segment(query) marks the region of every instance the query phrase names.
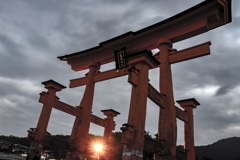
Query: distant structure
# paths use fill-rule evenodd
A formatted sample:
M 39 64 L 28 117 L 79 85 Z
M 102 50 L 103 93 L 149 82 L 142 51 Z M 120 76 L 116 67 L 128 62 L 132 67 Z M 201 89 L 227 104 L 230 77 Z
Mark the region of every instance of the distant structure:
M 43 106 L 36 129 L 29 130 L 29 136 L 32 140 L 32 144 L 29 152 L 33 155 L 34 149 L 41 149 L 45 142 L 50 141 L 50 137 L 47 133 L 47 126 L 53 107 L 76 117 L 69 142 L 57 142 L 60 144 L 68 146 L 69 152 L 66 159 L 84 158 L 89 145 L 88 139 L 89 125 L 91 121 L 105 128 L 104 137 L 106 141 L 110 141 L 115 124 L 114 119 L 119 113 L 113 110 L 102 110 L 107 119 L 102 119 L 96 116 L 91 113 L 92 109 L 95 83 L 123 76 L 128 75 L 128 81 L 132 86 L 132 90 L 128 118 L 128 122 L 121 128 L 123 132 L 122 137 L 122 142 L 124 146 L 122 160 L 143 160 L 143 152 L 147 151 L 154 154 L 153 160 L 176 160 L 176 146 L 177 132 L 176 117 L 184 122 L 185 147 L 185 151 L 189 160 L 195 160 L 194 137 L 194 129 L 193 110 L 200 104 L 193 98 L 176 101 L 183 109 L 176 107 L 173 93 L 173 89 L 171 67 L 172 64 L 211 54 L 210 53 L 210 42 L 208 42 L 179 51 L 172 48 L 174 43 L 199 35 L 213 29 L 231 22 L 231 0 L 207 0 L 189 9 L 170 18 L 135 32 L 129 32 L 101 43 L 97 46 L 86 50 L 59 57 L 59 59 L 68 63 L 74 71 L 89 70 L 85 77 L 70 80 L 70 88 L 86 86 L 83 97 L 79 106 L 74 107 L 60 101 L 55 92 L 60 91 L 66 87 L 52 80 L 50 80 L 42 83 L 48 91 L 40 94 L 40 100 Z M 150 140 L 144 139 L 145 122 L 146 116 L 147 98 L 153 101 L 159 108 L 160 113 L 157 138 Z M 160 72 L 159 91 L 150 84 L 148 75 L 150 69 L 160 68 Z M 112 62 L 116 61 L 116 68 L 104 72 L 100 72 L 101 65 Z M 154 55 L 150 51 L 157 48 L 161 51 Z

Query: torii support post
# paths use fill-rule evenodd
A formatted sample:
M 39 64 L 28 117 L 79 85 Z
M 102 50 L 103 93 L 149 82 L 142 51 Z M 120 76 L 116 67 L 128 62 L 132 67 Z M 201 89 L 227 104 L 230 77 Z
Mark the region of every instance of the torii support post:
M 100 66 L 98 63 L 94 63 L 89 66 L 89 71 L 87 75 L 87 81 L 85 91 L 79 107 L 80 107 L 81 111 L 79 116 L 76 117 L 72 131 L 70 138 L 71 141 L 73 141 L 73 146 L 71 146 L 73 150 L 67 155 L 66 159 L 73 159 L 77 157 L 82 157 L 86 156 L 84 155 L 86 151 L 88 143 L 88 136 L 91 119 L 92 105 L 93 104 L 94 92 L 95 85 L 94 78 L 96 72 L 98 72 Z
M 102 112 L 108 117 L 104 120 L 106 120 L 104 132 L 104 138 L 106 143 L 111 142 L 112 138 L 112 132 L 115 128 L 114 116 L 115 118 L 119 113 L 120 115 L 120 113 L 111 109 L 107 109 L 109 110 L 101 110 L 101 112 Z
M 131 133 L 132 141 L 131 139 L 129 144 L 124 144 L 124 147 L 122 160 L 143 160 L 144 138 L 145 125 L 146 115 L 146 110 L 148 91 L 148 84 L 149 78 L 148 80 L 149 69 L 154 67 L 160 63 L 152 56 L 146 53 L 141 53 L 129 58 L 128 61 L 134 60 L 131 65 L 133 65 L 129 76 L 129 80 L 128 80 L 132 85 L 132 90 L 130 106 L 128 118 L 128 125 L 129 123 L 133 127 Z
M 194 120 L 193 109 L 195 109 L 200 104 L 196 99 L 192 98 L 190 99 L 180 100 L 176 101 L 188 114 L 188 123 L 185 122 L 184 125 L 184 142 L 185 140 L 184 148 L 187 152 L 188 158 L 188 160 L 195 160 L 195 154 L 194 137 Z
M 42 83 L 48 91 L 47 92 L 48 97 L 46 102 L 44 103 L 38 122 L 36 130 L 36 134 L 34 139 L 31 145 L 29 152 L 29 160 L 33 160 L 32 159 L 34 156 L 36 150 L 37 150 L 41 153 L 43 145 L 44 139 L 45 141 L 45 136 L 47 129 L 51 113 L 53 107 L 56 100 L 58 100 L 57 95 L 56 97 L 56 92 L 60 91 L 66 87 L 52 80 L 47 80 L 49 81 L 42 82 Z
M 119 113 L 120 115 L 120 113 L 112 109 L 108 109 L 106 110 L 101 110 L 105 116 L 108 116 L 103 120 L 105 120 L 104 133 L 103 138 L 104 136 L 104 141 L 106 152 L 104 153 L 104 157 L 107 157 L 104 159 L 113 159 L 113 153 L 116 153 L 115 147 L 114 149 L 111 145 L 113 141 L 112 142 L 113 138 L 112 132 L 115 128 L 114 116 L 115 118 Z
M 158 137 L 160 141 L 164 141 L 165 142 L 165 146 L 164 151 L 161 152 L 161 156 L 160 154 L 155 154 L 155 160 L 167 160 L 175 160 L 176 158 L 176 138 L 177 134 L 176 115 L 176 111 L 174 102 L 173 91 L 172 76 L 171 69 L 171 65 L 169 61 L 169 51 L 170 51 L 172 47 L 172 43 L 170 40 L 166 39 L 160 39 L 158 43 L 159 45 L 160 53 L 159 60 L 161 64 L 160 65 L 160 80 L 159 85 L 160 89 L 160 93 L 165 95 L 168 102 L 169 106 L 165 108 L 160 108 L 159 124 L 158 131 Z

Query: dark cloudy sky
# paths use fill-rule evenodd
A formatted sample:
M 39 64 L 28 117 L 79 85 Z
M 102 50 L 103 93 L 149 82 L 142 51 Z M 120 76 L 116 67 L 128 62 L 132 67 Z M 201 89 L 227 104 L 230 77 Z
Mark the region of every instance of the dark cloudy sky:
M 42 105 L 38 103 L 39 93 L 45 90 L 41 82 L 52 79 L 68 87 L 70 79 L 82 77 L 87 71 L 77 72 L 72 71 L 66 62 L 61 61 L 56 57 L 93 47 L 106 40 L 129 31 L 136 31 L 170 17 L 191 7 L 203 1 L 201 0 L 152 0 L 148 1 L 140 0 L 96 0 L 22 0 L 0 0 L 0 127 L 0 135 L 27 136 L 27 130 L 36 126 Z M 235 136 L 240 137 L 240 55 L 239 51 L 240 41 L 240 9 L 236 6 L 240 6 L 240 1 L 232 0 L 232 12 L 233 22 L 194 38 L 175 44 L 174 48 L 179 50 L 208 41 L 212 41 L 211 50 L 211 55 L 172 65 L 175 100 L 195 97 L 202 104 L 194 111 L 195 117 L 195 137 L 196 145 L 203 145 L 215 142 L 220 139 Z M 116 119 L 116 130 L 118 131 L 122 124 L 126 122 L 130 99 L 131 85 L 127 83 L 127 76 L 120 78 L 102 82 L 96 84 L 93 113 L 103 118 L 100 110 L 112 108 L 122 113 Z M 49 124 L 48 131 L 53 134 L 70 134 L 74 117 L 61 112 L 54 109 Z M 65 89 L 57 95 L 64 101 L 74 106 L 79 105 L 85 87 L 71 89 Z M 158 114 L 158 107 L 149 100 L 148 103 L 146 129 L 153 135 L 157 132 Z M 158 89 L 158 69 L 150 71 L 150 82 Z M 183 123 L 178 121 L 178 143 L 183 145 Z M 91 133 L 103 134 L 103 128 L 91 124 Z M 102 67 L 102 70 L 113 69 L 114 63 Z

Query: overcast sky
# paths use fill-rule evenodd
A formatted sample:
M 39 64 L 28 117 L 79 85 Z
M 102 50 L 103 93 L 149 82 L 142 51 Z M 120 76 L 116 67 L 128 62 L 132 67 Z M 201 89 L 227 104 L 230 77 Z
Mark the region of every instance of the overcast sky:
M 0 0 L 0 135 L 13 135 L 23 137 L 27 136 L 27 130 L 36 126 L 42 106 L 38 101 L 39 93 L 45 90 L 41 82 L 52 79 L 68 87 L 70 79 L 82 77 L 87 71 L 76 72 L 72 71 L 66 62 L 60 61 L 57 57 L 93 47 L 104 41 L 129 31 L 136 31 L 163 20 L 183 11 L 203 1 L 201 0 L 153 0 L 149 1 L 139 0 L 123 0 L 119 1 L 113 0 L 39 0 Z M 191 39 L 174 44 L 174 48 L 181 50 L 204 42 L 211 41 L 211 55 L 172 65 L 175 101 L 194 97 L 202 104 L 194 111 L 195 117 L 195 145 L 204 145 L 212 143 L 220 139 L 235 136 L 240 137 L 240 55 L 239 51 L 240 41 L 240 9 L 236 7 L 240 5 L 240 1 L 234 0 L 232 4 L 232 12 L 233 22 Z M 122 113 L 116 119 L 116 131 L 119 131 L 122 124 L 127 122 L 127 117 L 130 101 L 131 85 L 127 83 L 127 76 L 124 77 L 97 83 L 95 92 L 93 114 L 104 117 L 100 110 L 111 108 Z M 74 117 L 53 109 L 48 131 L 53 134 L 70 134 L 73 123 Z M 158 116 L 159 108 L 148 99 L 146 130 L 152 135 L 157 134 Z M 79 105 L 85 87 L 71 89 L 67 88 L 58 93 L 61 100 L 74 106 Z M 158 89 L 159 69 L 150 71 L 150 82 Z M 178 144 L 183 144 L 183 123 L 178 121 Z M 91 134 L 103 134 L 103 128 L 91 124 Z M 102 67 L 102 71 L 114 68 L 114 63 Z

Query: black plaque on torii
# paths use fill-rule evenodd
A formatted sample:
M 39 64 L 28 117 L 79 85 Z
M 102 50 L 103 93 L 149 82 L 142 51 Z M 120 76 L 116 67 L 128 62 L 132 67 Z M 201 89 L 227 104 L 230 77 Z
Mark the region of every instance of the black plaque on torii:
M 118 50 L 116 50 L 114 51 L 115 57 L 116 69 L 120 69 L 128 67 L 127 66 L 127 60 L 126 51 L 126 47 L 124 47 Z

